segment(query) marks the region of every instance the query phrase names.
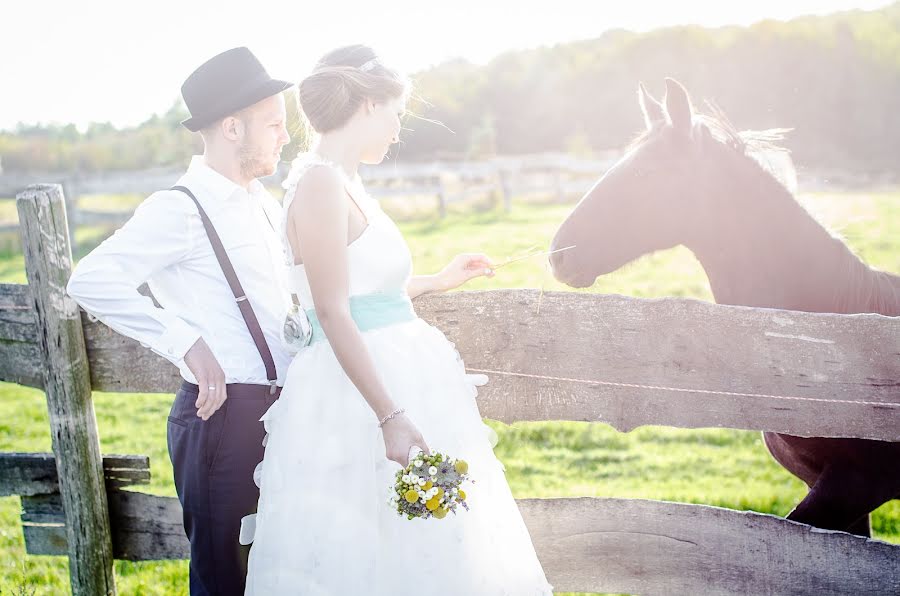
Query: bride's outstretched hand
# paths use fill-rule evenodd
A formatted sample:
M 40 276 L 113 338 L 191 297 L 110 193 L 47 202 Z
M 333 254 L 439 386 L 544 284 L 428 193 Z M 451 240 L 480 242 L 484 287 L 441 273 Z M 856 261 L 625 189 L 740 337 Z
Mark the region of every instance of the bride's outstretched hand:
M 458 255 L 438 273 L 445 290 L 453 289 L 460 286 L 470 280 L 480 276 L 493 277 L 495 274 L 493 270 L 494 263 L 487 255 L 479 253 L 466 253 Z
M 403 467 L 407 467 L 411 447 L 416 446 L 420 447 L 426 454 L 430 454 L 430 450 L 421 434 L 411 420 L 404 415 L 400 415 L 387 421 L 382 428 L 387 458 L 398 463 Z

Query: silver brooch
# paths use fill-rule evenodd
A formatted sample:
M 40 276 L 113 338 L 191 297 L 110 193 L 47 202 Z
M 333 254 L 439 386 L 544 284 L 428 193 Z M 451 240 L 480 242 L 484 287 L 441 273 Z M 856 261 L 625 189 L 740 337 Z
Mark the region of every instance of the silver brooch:
M 294 351 L 298 351 L 311 343 L 312 337 L 312 327 L 306 312 L 298 304 L 293 304 L 287 312 L 282 331 L 282 338 L 283 342 L 287 348 Z

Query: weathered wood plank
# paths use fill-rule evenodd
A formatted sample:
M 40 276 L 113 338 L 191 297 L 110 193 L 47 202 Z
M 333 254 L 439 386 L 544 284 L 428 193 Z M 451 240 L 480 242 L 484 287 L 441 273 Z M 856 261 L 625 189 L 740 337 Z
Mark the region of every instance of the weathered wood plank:
M 156 393 L 175 393 L 181 382 L 181 377 L 177 368 L 160 356 L 131 339 L 114 332 L 108 327 L 97 321 L 91 321 L 86 313 L 82 312 L 82 321 L 90 364 L 91 382 L 94 390 L 127 393 L 137 392 Z
M 26 284 L 0 284 L 0 340 L 9 340 L 21 342 L 37 342 L 38 338 L 30 290 Z
M 108 492 L 114 558 L 127 560 L 189 559 L 189 546 L 183 526 L 181 506 L 176 499 L 135 492 L 113 490 Z M 57 555 L 66 553 L 65 522 L 61 500 L 58 494 L 22 498 L 23 512 L 22 517 L 27 553 L 32 554 Z
M 181 506 L 177 499 L 160 497 L 130 491 L 112 491 L 110 495 L 110 514 L 114 539 L 114 551 L 116 558 L 136 561 L 140 560 L 183 559 L 189 558 L 189 544 L 184 531 Z
M 66 526 L 62 524 L 29 524 L 23 523 L 23 534 L 26 546 L 26 553 L 34 555 L 65 555 L 67 551 Z
M 634 299 L 620 296 L 562 292 L 544 293 L 538 315 L 539 292 L 535 290 L 500 290 L 485 292 L 461 292 L 420 298 L 414 302 L 421 317 L 444 331 L 462 353 L 468 368 L 555 377 L 550 379 L 489 374 L 490 384 L 479 389 L 478 403 L 484 416 L 508 422 L 520 420 L 559 420 L 604 421 L 625 432 L 641 425 L 665 425 L 685 428 L 718 427 L 782 432 L 802 436 L 824 436 L 900 440 L 900 319 L 875 315 L 837 315 L 726 306 L 686 299 Z M 170 363 L 98 323 L 84 323 L 94 389 L 128 392 L 173 392 L 180 379 Z M 728 393 L 762 394 L 776 397 L 752 397 Z
M 10 382 L 29 387 L 43 388 L 43 372 L 41 364 L 41 352 L 39 344 L 28 342 L 20 342 L 0 339 L 0 381 Z
M 482 415 L 504 421 L 560 419 L 607 422 L 623 432 L 642 425 L 666 425 L 686 428 L 713 427 L 776 431 L 803 436 L 856 437 L 900 441 L 900 319 L 875 315 L 835 315 L 717 305 L 697 300 L 673 299 L 634 299 L 621 296 L 560 292 L 544 293 L 527 290 L 504 290 L 487 292 L 462 292 L 415 301 L 418 314 L 445 332 L 462 353 L 468 368 L 532 375 L 528 377 L 489 373 L 490 383 L 478 391 Z
M 491 383 L 480 389 L 479 402 L 484 416 L 505 421 L 555 419 L 605 421 L 624 431 L 647 423 L 691 428 L 708 426 L 776 431 L 805 436 L 847 436 L 900 441 L 900 319 L 873 315 L 832 315 L 717 305 L 694 300 L 672 299 L 641 300 L 617 296 L 546 292 L 537 315 L 538 292 L 527 289 L 483 292 L 462 292 L 416 299 L 418 314 L 444 331 L 457 344 L 469 368 L 618 383 L 609 385 L 491 374 Z M 181 380 L 175 368 L 162 358 L 82 314 L 94 389 L 117 392 L 174 392 Z M 0 340 L 0 378 L 40 387 L 40 364 L 33 362 L 36 346 L 26 343 L 9 350 Z M 751 397 L 728 392 L 783 396 Z
M 594 591 L 651 594 L 693 593 L 714 594 L 843 594 L 852 593 L 893 594 L 900 590 L 900 546 L 838 532 L 825 531 L 772 516 L 707 506 L 631 499 L 564 498 L 560 499 L 523 499 L 517 501 L 548 579 L 558 591 Z M 187 559 L 190 550 L 182 526 L 181 509 L 177 499 L 123 491 L 111 491 L 110 501 L 115 557 L 132 560 Z M 50 525 L 28 527 L 25 540 L 29 554 L 58 554 L 66 548 L 59 545 L 60 532 L 52 517 L 43 517 Z
M 21 227 L 29 289 L 33 301 L 43 368 L 43 385 L 47 398 L 53 448 L 56 458 L 60 492 L 66 513 L 66 528 L 71 586 L 74 596 L 116 593 L 106 494 L 96 421 L 92 404 L 88 361 L 78 307 L 64 291 L 73 267 L 64 199 L 60 185 L 34 185 L 17 195 L 17 208 Z
M 557 591 L 620 592 L 639 594 L 900 594 L 900 546 L 838 532 L 821 530 L 772 516 L 707 506 L 634 499 L 527 499 L 517 501 L 549 581 Z
M 21 496 L 22 513 L 21 518 L 23 524 L 46 524 L 63 526 L 65 523 L 65 515 L 61 497 L 59 492 L 48 494 L 41 494 L 26 496 Z
M 49 494 L 58 492 L 59 488 L 55 456 L 51 453 L 0 453 L 0 496 L 20 495 L 25 496 Z M 107 489 L 139 484 L 148 484 L 150 479 L 149 457 L 142 455 L 105 455 L 103 459 L 103 471 Z
M 35 387 L 42 387 L 41 357 L 34 309 L 30 291 L 26 284 L 0 284 L 0 380 L 12 382 L 23 385 Z

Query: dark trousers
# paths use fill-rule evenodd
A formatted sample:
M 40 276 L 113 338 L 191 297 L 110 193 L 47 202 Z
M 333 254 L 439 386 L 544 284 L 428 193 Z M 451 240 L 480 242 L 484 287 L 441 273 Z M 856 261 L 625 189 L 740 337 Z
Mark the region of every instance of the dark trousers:
M 178 391 L 168 419 L 167 431 L 168 449 L 173 466 L 176 490 L 184 512 L 184 525 L 191 547 L 190 574 L 190 595 L 195 596 L 243 595 L 245 584 L 249 548 L 239 545 L 240 518 L 256 511 L 259 493 L 252 477 L 256 465 L 263 459 L 264 451 L 262 444 L 265 433 L 263 423 L 258 420 L 277 398 L 266 385 L 228 384 L 226 401 L 206 422 L 195 415 L 198 386 L 185 382 Z

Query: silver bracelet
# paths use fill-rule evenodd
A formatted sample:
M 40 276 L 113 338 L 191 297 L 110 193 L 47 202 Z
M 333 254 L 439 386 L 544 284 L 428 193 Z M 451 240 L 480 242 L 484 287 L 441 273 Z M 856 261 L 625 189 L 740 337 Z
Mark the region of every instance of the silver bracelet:
M 385 423 L 393 418 L 397 415 L 401 414 L 405 412 L 405 408 L 399 408 L 394 411 L 379 421 L 378 427 L 381 428 Z

